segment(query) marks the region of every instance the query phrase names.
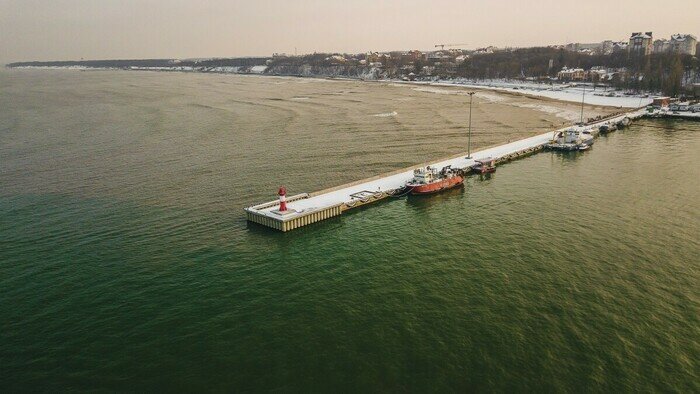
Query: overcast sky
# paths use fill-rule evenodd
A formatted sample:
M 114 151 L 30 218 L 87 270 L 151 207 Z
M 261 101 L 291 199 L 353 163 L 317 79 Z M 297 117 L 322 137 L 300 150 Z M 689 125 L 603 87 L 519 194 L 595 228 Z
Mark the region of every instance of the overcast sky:
M 297 53 L 324 52 L 354 52 L 415 49 L 427 50 L 440 43 L 466 44 L 467 48 L 486 46 L 526 46 L 627 39 L 632 31 L 653 31 L 655 37 L 667 37 L 674 33 L 690 33 L 697 36 L 700 29 L 700 0 L 576 0 L 538 1 L 516 0 L 402 0 L 66 0 L 0 0 L 0 61 L 138 58 L 177 58 L 269 55 L 275 52 Z

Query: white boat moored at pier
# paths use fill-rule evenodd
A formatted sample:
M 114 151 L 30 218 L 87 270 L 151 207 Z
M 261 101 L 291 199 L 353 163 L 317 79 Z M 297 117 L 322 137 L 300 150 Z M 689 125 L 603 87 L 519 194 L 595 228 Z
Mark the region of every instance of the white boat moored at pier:
M 584 150 L 589 148 L 593 144 L 594 140 L 591 130 L 591 128 L 587 127 L 574 126 L 563 131 L 560 130 L 555 132 L 554 136 L 549 143 L 545 144 L 545 148 L 553 150 L 568 151 Z

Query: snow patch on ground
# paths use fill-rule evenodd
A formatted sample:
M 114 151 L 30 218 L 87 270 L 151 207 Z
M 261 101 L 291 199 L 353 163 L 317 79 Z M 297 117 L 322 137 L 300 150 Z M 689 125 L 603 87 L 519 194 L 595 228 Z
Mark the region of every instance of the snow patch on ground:
M 219 67 L 216 67 L 212 68 L 211 72 L 233 73 L 238 73 L 241 67 L 231 66 L 223 66 Z
M 636 95 L 626 95 L 621 92 L 614 92 L 612 97 L 605 96 L 599 94 L 603 93 L 599 87 L 595 92 L 591 86 L 561 85 L 553 85 L 523 82 L 489 81 L 473 81 L 458 79 L 452 81 L 443 81 L 430 83 L 435 86 L 460 86 L 506 92 L 523 94 L 532 96 L 549 98 L 564 101 L 581 103 L 585 89 L 585 103 L 591 105 L 608 106 L 624 108 L 636 108 L 650 104 L 654 100 L 650 97 L 643 97 Z
M 437 94 L 452 95 L 467 95 L 466 91 L 455 90 L 449 89 L 445 89 L 430 87 L 414 87 L 416 88 L 412 88 L 412 90 L 420 92 L 424 92 Z
M 493 103 L 497 103 L 501 102 L 508 101 L 508 98 L 498 94 L 482 92 L 476 92 L 475 96 L 486 101 Z
M 540 104 L 511 104 L 518 107 L 532 109 L 540 111 L 570 121 L 576 122 L 580 120 L 580 112 L 579 110 L 559 108 L 551 106 Z M 585 111 L 584 116 L 585 118 Z
M 296 83 L 300 84 L 319 83 L 325 82 L 329 81 L 327 79 L 319 78 L 310 78 L 304 77 L 306 78 L 292 77 L 288 77 L 290 78 L 294 78 Z
M 378 117 L 394 117 L 398 115 L 399 114 L 395 111 L 394 111 L 387 113 L 382 113 L 374 114 L 371 116 Z
M 17 69 L 39 69 L 62 70 L 78 70 L 82 71 L 94 69 L 98 69 L 90 67 L 83 66 L 79 66 L 74 66 L 17 66 L 12 68 Z M 111 68 L 105 67 L 101 69 L 118 69 L 116 68 Z
M 422 92 L 432 93 L 437 94 L 466 96 L 469 92 L 464 90 L 446 89 L 430 87 L 416 87 L 411 90 Z M 475 96 L 479 98 L 492 103 L 503 102 L 508 100 L 508 98 L 504 96 L 499 95 L 495 93 L 481 92 L 476 92 Z

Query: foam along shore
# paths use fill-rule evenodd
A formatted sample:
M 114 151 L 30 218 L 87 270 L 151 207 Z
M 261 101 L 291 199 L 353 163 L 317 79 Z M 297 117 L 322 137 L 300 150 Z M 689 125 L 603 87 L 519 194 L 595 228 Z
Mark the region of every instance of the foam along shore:
M 311 194 L 303 194 L 291 197 L 287 201 L 288 212 L 284 214 L 279 213 L 279 202 L 273 201 L 245 208 L 247 219 L 280 230 L 285 231 L 331 217 L 339 215 L 345 210 L 393 195 L 405 185 L 413 176 L 414 167 L 399 172 Z M 464 169 L 473 165 L 476 160 L 488 158 L 503 159 L 515 154 L 536 150 L 541 148 L 552 139 L 554 131 L 545 133 L 510 143 L 474 152 L 471 159 L 467 159 L 465 153 L 453 158 L 429 164 L 439 169 L 448 166 L 455 168 Z M 626 118 L 635 119 L 645 115 L 645 110 L 638 110 L 587 125 L 584 128 L 597 131 L 600 125 L 617 123 Z M 306 219 L 299 223 L 295 223 L 296 219 L 309 218 L 313 219 Z M 295 222 L 291 228 L 285 224 Z M 568 128 L 563 128 L 556 131 L 563 131 Z M 321 212 L 323 215 L 313 215 Z

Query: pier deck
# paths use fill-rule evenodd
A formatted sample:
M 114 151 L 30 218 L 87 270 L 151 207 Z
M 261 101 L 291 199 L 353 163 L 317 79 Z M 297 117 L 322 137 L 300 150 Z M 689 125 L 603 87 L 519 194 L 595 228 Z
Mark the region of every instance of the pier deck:
M 384 176 L 358 182 L 311 194 L 300 194 L 287 199 L 288 212 L 284 214 L 276 212 L 279 208 L 279 200 L 272 201 L 245 208 L 247 220 L 282 231 L 287 231 L 342 214 L 344 211 L 377 201 L 395 195 L 413 176 L 413 168 Z M 515 159 L 541 150 L 552 138 L 554 131 L 549 132 L 502 145 L 474 152 L 471 159 L 466 159 L 466 152 L 456 157 L 429 164 L 439 169 L 449 165 L 457 169 L 465 169 L 474 164 L 476 159 L 495 158 L 497 163 Z M 602 125 L 616 123 L 625 118 L 635 119 L 644 115 L 643 109 L 630 112 L 584 126 L 592 129 Z
M 684 112 L 676 111 L 658 111 L 658 110 L 651 113 L 646 114 L 651 117 L 666 118 L 673 118 L 689 120 L 700 120 L 700 112 L 694 112 L 682 111 Z

